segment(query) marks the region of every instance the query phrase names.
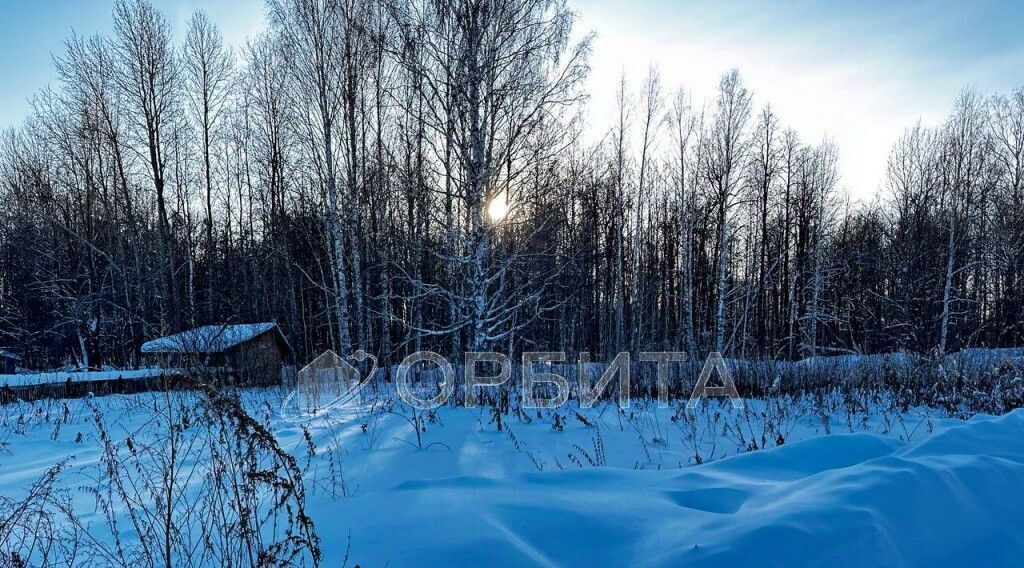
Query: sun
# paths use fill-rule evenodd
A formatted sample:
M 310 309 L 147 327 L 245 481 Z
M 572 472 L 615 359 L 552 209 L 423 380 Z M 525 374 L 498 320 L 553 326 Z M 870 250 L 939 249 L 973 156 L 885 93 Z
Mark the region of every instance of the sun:
M 507 215 L 509 211 L 509 207 L 506 198 L 504 194 L 499 194 L 492 198 L 487 207 L 487 213 L 492 223 L 497 223 L 503 220 Z

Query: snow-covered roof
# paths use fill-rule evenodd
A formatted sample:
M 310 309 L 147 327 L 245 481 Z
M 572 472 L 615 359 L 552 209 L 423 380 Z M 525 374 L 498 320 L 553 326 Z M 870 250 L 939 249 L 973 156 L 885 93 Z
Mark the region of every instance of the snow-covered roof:
M 17 361 L 21 361 L 21 358 L 13 353 L 0 348 L 0 357 L 10 359 Z
M 216 353 L 225 351 L 246 342 L 272 330 L 276 330 L 279 337 L 284 345 L 288 345 L 286 341 L 275 323 L 266 322 L 262 323 L 228 325 L 208 325 L 146 342 L 141 347 L 141 353 Z

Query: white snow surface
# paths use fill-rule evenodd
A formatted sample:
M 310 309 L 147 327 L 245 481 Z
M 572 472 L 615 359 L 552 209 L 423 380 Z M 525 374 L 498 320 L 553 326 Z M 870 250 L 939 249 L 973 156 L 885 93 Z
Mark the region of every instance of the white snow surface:
M 983 418 L 946 428 L 934 436 L 912 443 L 868 433 L 823 435 L 766 451 L 740 455 L 703 465 L 657 471 L 607 467 L 509 474 L 488 436 L 471 436 L 458 447 L 452 462 L 440 463 L 442 451 L 408 455 L 387 470 L 421 472 L 422 477 L 372 487 L 342 506 L 321 503 L 319 518 L 330 518 L 331 513 L 359 520 L 352 528 L 354 558 L 367 558 L 368 565 L 627 566 L 901 566 L 974 565 L 1019 566 L 1024 558 L 1024 493 L 1024 411 L 996 418 Z
M 348 551 L 349 566 L 768 566 L 1020 566 L 1024 554 L 1024 410 L 963 421 L 937 417 L 919 408 L 899 417 L 877 410 L 853 419 L 839 411 L 825 420 L 800 401 L 791 403 L 788 442 L 748 454 L 734 436 L 717 434 L 750 419 L 722 405 L 698 417 L 698 429 L 707 430 L 697 443 L 669 408 L 637 407 L 620 414 L 610 406 L 580 412 L 591 425 L 575 417 L 576 409 L 563 409 L 564 431 L 552 430 L 552 412 L 507 417 L 499 433 L 487 409 L 441 408 L 423 435 L 424 449 L 417 448 L 411 427 L 397 415 L 367 413 L 366 408 L 350 407 L 308 424 L 318 451 L 305 473 L 310 511 L 322 540 L 325 566 L 339 566 Z M 53 461 L 76 456 L 61 482 L 73 491 L 87 482 L 99 456 L 88 405 L 100 404 L 117 439 L 129 436 L 148 419 L 144 394 L 52 403 L 69 406 L 70 421 L 57 430 L 39 417 L 45 401 L 0 406 L 0 484 L 0 494 L 18 498 Z M 299 426 L 270 417 L 271 427 L 283 446 L 304 460 L 306 443 Z M 246 405 L 254 409 L 270 408 L 281 399 L 281 391 L 252 391 Z M 328 466 L 332 459 L 343 468 L 347 496 L 342 495 Z M 86 523 L 98 517 L 84 494 L 75 503 Z M 755 416 L 773 402 L 747 401 Z M 692 464 L 697 450 L 711 463 Z

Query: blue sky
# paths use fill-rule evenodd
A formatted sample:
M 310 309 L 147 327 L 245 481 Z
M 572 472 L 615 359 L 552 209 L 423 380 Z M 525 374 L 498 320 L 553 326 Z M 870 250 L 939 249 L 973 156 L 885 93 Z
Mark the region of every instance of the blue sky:
M 73 31 L 85 35 L 110 32 L 112 27 L 111 17 L 113 1 L 105 0 L 0 0 L 0 128 L 17 124 L 30 108 L 29 98 L 43 86 L 54 81 L 56 76 L 51 55 L 62 52 L 64 39 Z M 264 6 L 262 0 L 154 0 L 154 4 L 169 18 L 178 37 L 183 39 L 185 27 L 195 9 L 202 8 L 217 22 L 229 43 L 240 45 L 250 36 L 264 28 Z
M 580 16 L 579 29 L 597 32 L 590 83 L 592 98 L 591 121 L 596 125 L 613 108 L 615 84 L 623 68 L 637 86 L 650 65 L 658 66 L 666 90 L 682 86 L 691 91 L 696 102 L 712 95 L 719 75 L 731 67 L 739 67 L 759 106 L 769 101 L 783 122 L 796 128 L 809 143 L 828 137 L 840 147 L 842 181 L 856 198 L 871 199 L 877 196 L 889 148 L 906 127 L 921 119 L 928 123 L 941 120 L 962 88 L 971 87 L 985 93 L 1008 90 L 1024 81 L 1024 2 L 1008 0 L 909 2 L 905 1 L 745 0 L 568 0 Z M 110 30 L 110 3 L 96 0 L 0 0 L 0 126 L 14 126 L 29 109 L 28 97 L 54 77 L 51 58 L 72 28 L 85 35 Z M 180 33 L 192 10 L 202 6 L 222 28 L 229 42 L 239 44 L 264 26 L 261 0 L 155 0 Z

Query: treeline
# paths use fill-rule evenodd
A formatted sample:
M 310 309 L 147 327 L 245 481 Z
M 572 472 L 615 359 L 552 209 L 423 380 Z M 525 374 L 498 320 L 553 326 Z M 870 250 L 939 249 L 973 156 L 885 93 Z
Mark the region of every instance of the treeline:
M 912 127 L 892 150 L 882 195 L 872 203 L 853 206 L 840 190 L 835 147 L 806 143 L 766 107 L 759 109 L 736 71 L 723 75 L 716 96 L 702 104 L 662 86 L 654 70 L 638 85 L 620 82 L 615 110 L 590 127 L 604 133 L 595 143 L 581 120 L 591 38 L 573 32 L 574 16 L 560 0 L 268 0 L 269 30 L 236 50 L 226 46 L 215 24 L 198 12 L 178 37 L 163 14 L 143 0 L 117 1 L 111 36 L 72 37 L 54 58 L 59 82 L 36 95 L 32 115 L 0 140 L 0 345 L 22 351 L 30 364 L 132 365 L 144 339 L 211 322 L 278 321 L 303 361 L 325 349 L 365 349 L 387 360 L 426 347 L 449 355 L 472 349 L 589 351 L 596 354 L 654 349 L 792 359 L 826 353 L 951 350 L 967 346 L 1009 346 L 1022 344 L 1024 244 L 1024 90 L 1005 96 L 962 95 L 944 124 Z

